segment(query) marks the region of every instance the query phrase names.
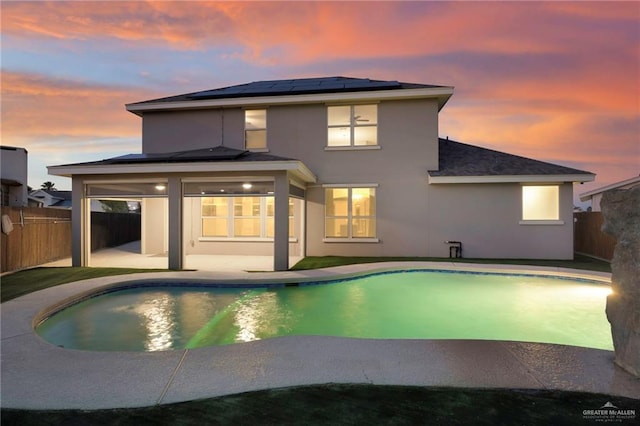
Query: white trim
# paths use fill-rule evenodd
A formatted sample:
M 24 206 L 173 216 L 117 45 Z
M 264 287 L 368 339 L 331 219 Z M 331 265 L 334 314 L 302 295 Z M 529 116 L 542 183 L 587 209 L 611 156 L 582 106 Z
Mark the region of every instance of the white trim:
M 204 162 L 170 163 L 150 163 L 99 165 L 73 165 L 47 166 L 48 173 L 52 175 L 71 177 L 73 175 L 146 174 L 154 173 L 164 176 L 170 173 L 220 172 L 289 171 L 305 182 L 317 182 L 317 177 L 308 168 L 305 164 L 300 161 L 250 161 L 248 162 Z
M 271 151 L 267 148 L 247 148 L 245 147 L 246 150 L 250 152 L 263 153 L 267 153 Z
M 581 201 L 586 201 L 594 195 L 605 192 L 605 191 L 622 187 L 628 185 L 639 183 L 640 185 L 640 176 L 636 176 L 622 181 L 617 182 L 604 186 L 595 189 L 587 192 L 585 192 L 579 195 Z
M 321 187 L 326 188 L 378 188 L 380 184 L 374 183 L 356 183 L 354 184 L 322 184 Z
M 275 238 L 269 237 L 204 237 L 200 236 L 197 241 L 204 242 L 269 242 L 273 243 Z M 297 243 L 298 239 L 294 237 L 289 237 L 289 243 Z
M 428 184 L 452 184 L 475 183 L 553 183 L 576 182 L 590 182 L 595 180 L 595 174 L 580 174 L 570 175 L 507 175 L 485 176 L 434 176 L 428 175 Z
M 522 220 L 518 222 L 521 225 L 563 225 L 566 223 L 562 220 Z
M 346 146 L 325 146 L 324 151 L 348 151 L 369 150 L 380 150 L 382 146 L 378 145 L 352 145 Z
M 327 238 L 323 238 L 322 241 L 324 243 L 378 243 L 381 241 L 377 238 L 340 238 L 331 237 Z
M 258 106 L 291 104 L 344 102 L 356 102 L 406 99 L 439 98 L 439 110 L 444 106 L 453 93 L 454 88 L 449 85 L 433 88 L 402 89 L 386 90 L 376 90 L 356 92 L 348 92 L 313 94 L 263 96 L 249 97 L 180 101 L 172 102 L 160 101 L 151 103 L 147 102 L 126 104 L 127 111 L 138 114 L 148 111 L 213 108 L 226 107 L 239 107 L 256 110 Z
M 248 175 L 246 176 L 214 177 L 186 177 L 182 178 L 182 183 L 207 183 L 211 182 L 230 183 L 236 183 L 242 181 L 249 180 L 252 182 L 273 182 L 275 178 L 264 176 L 252 176 Z
M 157 178 L 152 178 L 130 179 L 103 180 L 85 180 L 82 182 L 86 185 L 97 184 L 120 184 L 135 183 L 133 184 L 142 183 L 167 183 L 168 179 L 165 177 L 159 177 Z

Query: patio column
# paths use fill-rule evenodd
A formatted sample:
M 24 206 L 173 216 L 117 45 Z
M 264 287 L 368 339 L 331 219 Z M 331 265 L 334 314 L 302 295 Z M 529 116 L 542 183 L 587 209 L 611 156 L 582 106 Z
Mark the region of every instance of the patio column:
M 183 196 L 182 183 L 180 177 L 169 177 L 167 186 L 168 200 L 168 268 L 172 270 L 181 270 L 183 267 L 183 223 L 182 219 L 183 203 Z
M 79 177 L 72 177 L 72 222 L 71 226 L 72 230 L 71 234 L 72 242 L 72 266 L 77 267 L 89 266 L 89 262 L 91 246 L 90 221 L 90 208 L 85 195 L 84 180 Z
M 289 196 L 289 179 L 286 171 L 275 175 L 274 190 L 274 260 L 274 271 L 287 271 L 289 267 L 289 204 L 288 200 Z

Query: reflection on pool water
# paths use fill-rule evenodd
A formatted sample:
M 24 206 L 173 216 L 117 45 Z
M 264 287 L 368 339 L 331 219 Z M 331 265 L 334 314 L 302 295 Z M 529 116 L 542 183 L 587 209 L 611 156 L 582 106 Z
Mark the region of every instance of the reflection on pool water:
M 328 284 L 290 287 L 242 288 L 198 287 L 184 285 L 134 288 L 93 297 L 56 313 L 38 326 L 37 333 L 50 343 L 68 348 L 105 351 L 156 351 L 221 345 L 287 335 L 323 335 L 362 338 L 409 339 L 489 339 L 554 343 L 613 350 L 610 329 L 605 314 L 606 295 L 611 291 L 609 285 L 554 278 L 492 274 L 406 271 L 380 274 Z

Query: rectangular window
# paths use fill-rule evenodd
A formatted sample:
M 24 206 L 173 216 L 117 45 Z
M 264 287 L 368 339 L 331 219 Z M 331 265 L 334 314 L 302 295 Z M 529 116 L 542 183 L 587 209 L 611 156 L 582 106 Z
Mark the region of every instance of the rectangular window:
M 266 200 L 266 236 L 270 238 L 274 238 L 274 214 L 275 212 L 274 197 L 267 197 Z M 294 206 L 293 199 L 289 197 L 288 215 L 289 213 L 289 238 L 295 238 L 294 221 Z
M 263 150 L 267 149 L 267 112 L 265 108 L 260 110 L 245 110 L 245 149 L 250 150 Z
M 201 197 L 202 237 L 235 238 L 274 238 L 274 196 L 264 197 L 255 196 L 237 197 L 205 197 Z M 293 199 L 289 197 L 289 238 L 295 238 L 294 219 L 294 204 Z
M 328 134 L 327 147 L 347 147 L 370 146 L 377 146 L 377 105 L 329 106 L 327 110 L 328 124 Z
M 233 202 L 234 206 L 233 219 L 234 237 L 260 237 L 261 235 L 260 227 L 261 221 L 261 197 L 234 197 Z
M 220 197 L 202 197 L 202 235 L 206 237 L 226 237 L 228 234 L 228 198 Z
M 376 216 L 375 188 L 367 188 L 348 187 L 344 188 L 325 188 L 325 238 L 355 239 L 364 238 L 372 239 L 376 237 Z
M 559 203 L 559 186 L 549 185 L 544 186 L 522 186 L 522 221 L 550 221 L 558 223 L 560 218 Z

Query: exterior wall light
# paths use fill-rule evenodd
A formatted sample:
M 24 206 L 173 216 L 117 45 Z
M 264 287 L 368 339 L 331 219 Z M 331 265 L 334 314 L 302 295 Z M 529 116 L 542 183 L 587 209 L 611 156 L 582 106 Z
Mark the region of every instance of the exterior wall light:
M 164 191 L 166 189 L 166 185 L 162 184 L 157 184 L 155 187 L 156 190 L 160 191 Z
M 242 186 L 244 189 L 248 189 L 247 190 L 252 188 L 252 184 L 250 183 L 243 183 Z

